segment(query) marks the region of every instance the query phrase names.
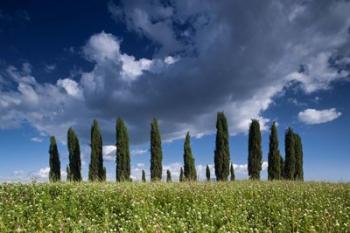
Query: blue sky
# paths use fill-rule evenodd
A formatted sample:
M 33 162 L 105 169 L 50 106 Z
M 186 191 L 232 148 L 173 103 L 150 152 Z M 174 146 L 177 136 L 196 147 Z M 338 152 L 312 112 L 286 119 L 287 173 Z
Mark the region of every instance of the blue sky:
M 284 132 L 289 125 L 302 136 L 304 151 L 304 171 L 306 180 L 350 181 L 349 113 L 350 85 L 350 1 L 225 1 L 135 1 L 61 1 L 56 3 L 51 1 L 17 1 L 0 2 L 0 181 L 14 181 L 47 180 L 48 170 L 48 137 L 54 134 L 59 141 L 59 148 L 63 171 L 67 164 L 66 132 L 71 126 L 76 130 L 81 142 L 83 162 L 83 172 L 86 178 L 90 152 L 88 147 L 91 123 L 94 118 L 99 120 L 103 132 L 105 161 L 109 180 L 115 180 L 115 120 L 120 115 L 126 122 L 130 131 L 133 179 L 140 179 L 141 169 L 149 170 L 149 136 L 150 122 L 153 117 L 158 117 L 163 140 L 164 168 L 172 171 L 173 176 L 177 177 L 182 164 L 183 138 L 188 130 L 192 136 L 192 146 L 200 179 L 204 177 L 205 166 L 213 164 L 216 112 L 224 111 L 229 122 L 231 158 L 238 178 L 246 180 L 247 146 L 247 135 L 250 119 L 257 118 L 260 122 L 263 138 L 263 159 L 267 161 L 269 128 L 273 121 L 277 121 L 281 153 L 284 154 Z M 266 163 L 261 175 L 266 178 Z

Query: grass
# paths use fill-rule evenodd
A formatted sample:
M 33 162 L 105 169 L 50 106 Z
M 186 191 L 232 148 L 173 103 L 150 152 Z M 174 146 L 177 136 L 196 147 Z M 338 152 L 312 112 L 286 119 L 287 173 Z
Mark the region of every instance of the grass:
M 68 183 L 48 184 L 0 184 L 0 232 L 343 232 L 350 232 L 350 184 L 310 183 L 288 182 L 265 182 L 237 181 L 239 182 L 213 183 L 89 183 L 72 184 Z

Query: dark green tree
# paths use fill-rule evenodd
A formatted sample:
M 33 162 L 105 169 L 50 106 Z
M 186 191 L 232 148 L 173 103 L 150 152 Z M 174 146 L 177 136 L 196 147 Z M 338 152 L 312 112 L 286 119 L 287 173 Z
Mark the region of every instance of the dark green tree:
M 235 180 L 235 176 L 233 164 L 231 162 L 230 171 L 230 180 L 233 181 Z
M 210 181 L 210 169 L 208 165 L 206 167 L 206 177 L 207 181 Z
M 67 139 L 69 155 L 69 163 L 68 167 L 69 175 L 67 173 L 67 180 L 72 181 L 78 182 L 82 180 L 81 169 L 81 160 L 80 149 L 79 140 L 76 134 L 72 128 L 69 128 L 67 135 Z
M 251 180 L 252 179 L 260 179 L 260 173 L 262 169 L 262 156 L 261 141 L 261 137 L 260 126 L 258 120 L 253 119 L 250 125 L 249 131 L 248 152 L 248 174 Z
M 229 139 L 229 134 L 227 121 L 225 116 L 223 112 L 218 112 L 217 115 L 216 130 L 217 128 L 216 141 L 215 155 L 214 157 L 215 171 L 216 179 L 219 181 L 226 181 L 230 171 L 230 160 Z
M 285 172 L 284 174 L 285 170 L 285 162 L 282 156 L 280 156 L 280 179 L 284 179 L 285 177 Z
M 89 180 L 92 181 L 105 181 L 106 179 L 106 170 L 104 166 L 103 168 L 103 155 L 102 148 L 103 144 L 99 126 L 97 120 L 94 120 L 91 129 L 91 160 L 89 166 Z
M 193 157 L 191 147 L 190 140 L 190 136 L 189 132 L 187 132 L 184 145 L 184 153 L 183 157 L 184 161 L 184 172 L 185 180 L 190 181 L 196 180 L 196 176 L 195 161 Z
M 60 162 L 58 149 L 57 146 L 56 140 L 54 136 L 52 136 L 51 138 L 50 136 L 49 158 L 50 171 L 49 172 L 49 181 L 52 182 L 56 182 L 61 180 Z
M 150 138 L 151 136 L 150 144 L 151 142 L 151 159 L 150 164 L 151 180 L 154 181 L 158 181 L 162 179 L 162 151 L 161 138 L 157 120 L 154 118 L 151 124 L 151 133 Z
M 268 179 L 271 180 L 280 179 L 281 177 L 281 166 L 280 157 L 281 157 L 279 149 L 279 145 L 277 129 L 275 122 L 273 122 L 273 123 L 270 130 L 269 144 L 268 163 Z
M 142 182 L 146 182 L 146 175 L 144 170 L 142 170 Z
M 72 180 L 70 172 L 69 165 L 66 167 L 67 178 L 66 176 L 66 181 L 71 181 Z
M 286 179 L 292 180 L 294 179 L 295 169 L 295 138 L 293 130 L 290 128 L 288 128 L 285 135 L 285 170 L 284 175 Z
M 184 181 L 184 174 L 182 166 L 180 169 L 179 181 L 182 182 Z
M 130 180 L 130 161 L 129 142 L 128 131 L 126 126 L 121 118 L 118 118 L 116 124 L 116 149 L 117 147 L 116 154 L 116 177 L 117 181 L 126 181 Z
M 166 180 L 167 182 L 171 182 L 172 180 L 171 174 L 170 170 L 167 170 L 167 175 Z
M 296 134 L 293 136 L 295 136 L 294 141 L 295 139 L 295 170 L 294 179 L 297 180 L 301 180 L 301 182 L 304 178 L 303 173 L 303 152 L 302 143 L 300 135 Z

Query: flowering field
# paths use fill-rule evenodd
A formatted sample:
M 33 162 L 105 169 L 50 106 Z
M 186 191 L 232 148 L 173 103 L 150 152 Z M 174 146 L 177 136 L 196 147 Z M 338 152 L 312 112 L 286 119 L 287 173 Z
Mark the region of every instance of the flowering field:
M 289 182 L 263 182 L 239 181 L 237 182 L 215 183 L 90 183 L 72 184 L 68 183 L 48 184 L 0 184 L 0 232 L 350 232 L 350 184 L 307 183 Z

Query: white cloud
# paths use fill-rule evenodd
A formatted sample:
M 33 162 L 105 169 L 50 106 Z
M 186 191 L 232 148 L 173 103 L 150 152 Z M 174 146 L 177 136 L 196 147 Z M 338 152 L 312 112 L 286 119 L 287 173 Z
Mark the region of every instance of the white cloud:
M 147 149 L 135 149 L 131 151 L 131 156 L 135 156 L 142 155 L 146 154 L 148 151 Z
M 113 161 L 115 160 L 116 152 L 116 146 L 114 145 L 104 145 L 103 148 L 103 158 L 106 160 Z M 149 151 L 146 149 L 132 149 L 130 153 L 131 156 L 137 156 L 146 154 Z
M 104 146 L 103 147 L 103 158 L 106 160 L 113 161 L 115 160 L 116 152 L 116 146 L 114 145 L 106 145 Z
M 43 138 L 39 137 L 33 137 L 32 136 L 31 141 L 39 143 L 43 142 Z
M 98 62 L 102 62 L 106 60 L 106 59 L 111 60 L 115 59 L 119 54 L 120 52 L 120 47 L 119 42 L 116 37 L 115 37 L 111 34 L 103 32 L 91 36 L 87 44 L 83 49 L 84 54 L 89 58 L 93 60 Z
M 62 87 L 67 93 L 69 95 L 75 97 L 82 97 L 82 93 L 81 91 L 78 83 L 71 79 L 65 78 L 67 79 L 61 79 L 57 80 L 57 85 L 58 87 Z
M 308 63 L 304 64 L 304 72 L 294 72 L 288 75 L 286 79 L 294 80 L 300 82 L 303 89 L 306 93 L 311 93 L 320 90 L 325 90 L 330 88 L 330 84 L 334 81 L 338 80 L 345 79 L 349 76 L 349 72 L 344 70 L 340 71 L 340 72 L 329 64 L 329 60 L 332 56 L 332 52 L 322 52 L 311 58 Z M 347 62 L 346 58 L 344 58 L 340 60 L 339 59 L 338 63 Z
M 178 58 L 175 58 L 171 56 L 167 56 L 164 60 L 165 63 L 170 65 L 171 64 L 172 64 L 178 61 Z
M 38 171 L 34 172 L 27 173 L 27 176 L 31 179 L 29 180 L 34 180 L 43 182 L 48 181 L 49 177 L 50 168 L 48 167 L 43 167 L 45 168 L 40 168 Z M 66 178 L 67 174 L 65 170 L 61 170 L 61 180 L 65 180 Z
M 299 112 L 298 116 L 299 120 L 307 124 L 319 124 L 329 122 L 334 120 L 341 116 L 342 114 L 341 112 L 337 112 L 335 108 L 331 108 L 331 109 L 318 110 L 314 109 L 307 109 L 301 112 Z
M 38 171 L 35 173 L 33 174 L 35 175 L 39 177 L 39 178 L 46 179 L 49 177 L 50 168 L 48 167 L 44 167 L 46 168 L 40 168 L 39 171 Z
M 136 59 L 134 56 L 123 53 L 120 50 L 120 42 L 114 35 L 104 32 L 100 32 L 102 33 L 95 34 L 91 36 L 88 42 L 83 49 L 85 56 L 89 59 L 96 62 L 98 66 L 104 67 L 104 69 L 113 66 L 116 73 L 117 73 L 115 78 L 120 78 L 125 81 L 133 81 L 143 74 L 143 72 L 147 70 L 156 72 L 164 66 L 164 64 L 171 64 L 176 61 L 170 57 L 165 58 L 164 61 L 160 59 L 154 59 L 152 60 L 144 58 Z

